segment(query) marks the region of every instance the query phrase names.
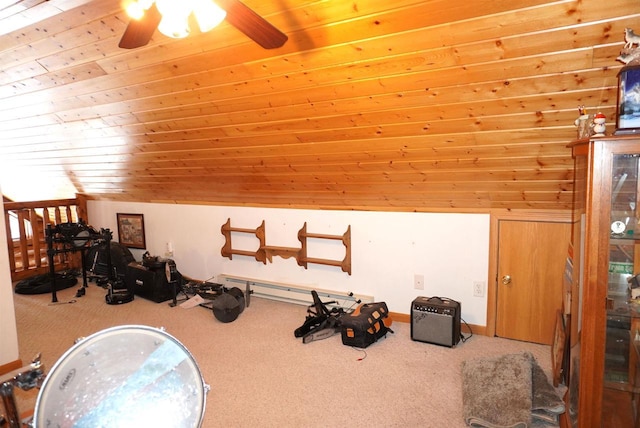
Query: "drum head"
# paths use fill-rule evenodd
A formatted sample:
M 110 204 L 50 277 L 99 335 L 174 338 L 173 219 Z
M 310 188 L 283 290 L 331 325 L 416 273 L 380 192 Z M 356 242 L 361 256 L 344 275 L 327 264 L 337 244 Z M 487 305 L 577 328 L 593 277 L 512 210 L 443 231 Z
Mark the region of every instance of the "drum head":
M 55 364 L 45 379 L 37 398 L 33 419 L 36 427 L 139 427 L 143 426 L 164 427 L 199 427 L 202 421 L 208 387 L 204 382 L 195 360 L 183 345 L 164 331 L 144 326 L 120 326 L 98 332 L 80 341 L 67 351 Z

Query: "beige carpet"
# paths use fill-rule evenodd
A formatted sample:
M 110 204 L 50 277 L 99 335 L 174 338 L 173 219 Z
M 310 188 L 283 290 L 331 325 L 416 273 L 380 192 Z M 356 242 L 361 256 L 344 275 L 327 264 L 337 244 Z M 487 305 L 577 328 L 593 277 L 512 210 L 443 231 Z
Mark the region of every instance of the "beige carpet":
M 158 304 L 139 298 L 130 303 L 118 306 L 107 305 L 104 300 L 105 290 L 91 284 L 86 295 L 73 303 L 50 305 L 51 295 L 15 295 L 20 353 L 24 362 L 40 351 L 48 369 L 72 346 L 75 340 L 112 326 L 134 324 L 161 327 L 185 345 L 197 362 L 205 380 L 212 388 L 207 397 L 203 427 L 324 427 L 344 425 L 355 427 L 464 427 L 461 366 L 463 361 L 472 358 L 528 351 L 532 353 L 549 376 L 550 347 L 477 335 L 453 349 L 410 340 L 410 324 L 393 323 L 394 333 L 363 351 L 342 345 L 339 334 L 322 341 L 303 344 L 292 332 L 304 322 L 306 307 L 258 298 L 251 299 L 251 305 L 232 323 L 224 324 L 215 319 L 211 311 L 200 307 L 191 309 L 171 308 L 165 303 Z M 19 392 L 17 396 L 21 413 L 34 407 L 37 391 Z M 58 293 L 61 303 L 75 298 L 75 287 Z M 113 359 L 113 364 L 126 366 L 127 361 Z

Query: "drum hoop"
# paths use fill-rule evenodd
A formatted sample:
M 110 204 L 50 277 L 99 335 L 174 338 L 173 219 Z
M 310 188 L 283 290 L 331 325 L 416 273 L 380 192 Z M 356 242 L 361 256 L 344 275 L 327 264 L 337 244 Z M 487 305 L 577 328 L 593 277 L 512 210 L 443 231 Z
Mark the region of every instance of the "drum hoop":
M 144 325 L 127 324 L 105 328 L 79 340 L 65 352 L 62 355 L 51 368 L 42 385 L 37 396 L 33 416 L 34 427 L 38 427 L 39 422 L 43 395 L 48 392 L 48 384 L 54 379 L 50 375 L 55 372 L 61 366 L 66 363 L 68 358 L 80 348 L 85 347 L 104 336 L 109 337 L 113 333 L 119 331 L 133 331 L 140 330 L 160 335 L 173 342 L 184 352 L 197 372 L 200 382 L 198 386 L 201 393 L 201 408 L 198 426 L 201 426 L 204 416 L 206 405 L 206 397 L 210 386 L 206 384 L 199 366 L 190 351 L 176 338 L 164 330 L 164 328 L 156 328 Z

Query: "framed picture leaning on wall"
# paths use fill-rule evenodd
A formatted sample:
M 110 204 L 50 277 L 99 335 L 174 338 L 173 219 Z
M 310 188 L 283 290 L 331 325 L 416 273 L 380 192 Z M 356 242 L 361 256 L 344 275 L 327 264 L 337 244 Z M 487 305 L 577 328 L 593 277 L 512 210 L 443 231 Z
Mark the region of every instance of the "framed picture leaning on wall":
M 146 249 L 144 222 L 143 214 L 133 214 L 117 213 L 117 219 L 119 243 L 129 248 Z
M 618 75 L 618 92 L 617 115 L 617 121 L 615 135 L 636 134 L 640 134 L 640 65 L 634 66 L 626 66 L 621 69 Z

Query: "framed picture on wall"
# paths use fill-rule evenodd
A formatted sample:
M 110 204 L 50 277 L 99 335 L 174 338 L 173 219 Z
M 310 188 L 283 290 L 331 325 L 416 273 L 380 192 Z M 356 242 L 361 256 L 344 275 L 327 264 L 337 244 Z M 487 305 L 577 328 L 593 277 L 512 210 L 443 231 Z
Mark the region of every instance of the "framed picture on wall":
M 636 134 L 640 134 L 640 66 L 632 66 L 630 67 L 623 67 L 618 74 L 618 90 L 617 121 L 615 135 Z
M 133 214 L 117 213 L 117 219 L 119 243 L 129 248 L 146 249 L 144 222 L 143 214 Z

